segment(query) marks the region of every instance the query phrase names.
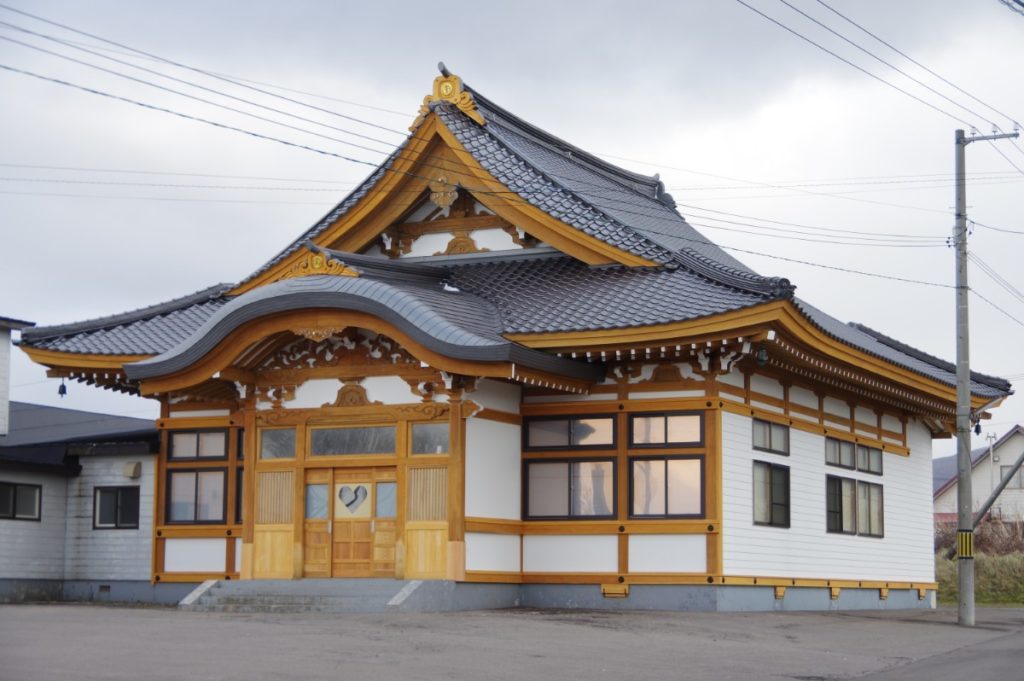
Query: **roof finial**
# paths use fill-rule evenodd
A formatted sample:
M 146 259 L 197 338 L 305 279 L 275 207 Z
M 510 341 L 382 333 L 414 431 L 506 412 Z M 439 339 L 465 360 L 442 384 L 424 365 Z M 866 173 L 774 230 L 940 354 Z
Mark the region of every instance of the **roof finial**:
M 439 62 L 438 67 L 441 75 L 435 78 L 431 94 L 425 97 L 417 118 L 409 129 L 414 132 L 423 122 L 431 112 L 431 105 L 440 102 L 446 102 L 453 105 L 473 121 L 482 126 L 486 125 L 486 121 L 477 109 L 472 93 L 464 89 L 461 78 L 449 71 L 443 62 Z

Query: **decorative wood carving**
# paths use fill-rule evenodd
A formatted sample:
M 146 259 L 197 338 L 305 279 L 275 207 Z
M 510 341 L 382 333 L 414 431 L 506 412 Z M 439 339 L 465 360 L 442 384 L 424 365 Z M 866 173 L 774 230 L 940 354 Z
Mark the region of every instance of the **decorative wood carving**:
M 683 377 L 678 367 L 674 364 L 659 364 L 654 369 L 650 381 L 654 383 L 666 383 L 679 382 L 683 381 Z
M 343 329 L 295 329 L 295 334 L 305 336 L 283 347 L 259 365 L 255 371 L 262 372 L 344 366 L 382 364 L 419 366 L 419 361 L 398 345 L 394 340 L 382 335 L 371 337 L 361 334 L 357 329 L 351 327 Z M 322 335 L 321 331 L 331 334 L 319 340 L 312 337 Z
M 300 328 L 293 331 L 295 334 L 317 343 L 321 342 L 332 336 L 340 334 L 344 331 L 344 327 L 323 327 L 319 328 Z
M 489 249 L 479 247 L 471 236 L 466 233 L 462 233 L 456 232 L 455 236 L 450 240 L 444 251 L 434 253 L 435 256 L 444 255 L 456 255 L 485 252 L 489 252 Z
M 319 253 L 309 253 L 281 274 L 278 280 L 315 275 L 327 275 L 357 277 L 359 272 L 346 267 L 342 264 Z
M 285 401 L 294 400 L 296 385 L 278 385 L 276 386 L 256 386 L 255 393 L 257 401 L 270 402 L 274 409 L 280 409 Z
M 370 402 L 365 388 L 361 385 L 359 380 L 346 380 L 338 392 L 334 402 L 326 403 L 322 405 L 323 408 L 334 407 L 356 407 L 383 404 L 378 401 Z
M 434 79 L 432 94 L 425 96 L 417 117 L 409 129 L 414 132 L 422 123 L 430 113 L 430 105 L 437 102 L 447 102 L 452 104 L 481 126 L 486 125 L 486 121 L 477 109 L 472 94 L 464 90 L 461 78 L 446 72 Z
M 458 187 L 452 184 L 450 184 L 446 175 L 441 175 L 429 183 L 430 195 L 430 201 L 435 204 L 438 208 L 443 209 L 447 208 L 454 203 L 459 194 Z
M 514 243 L 524 248 L 534 248 L 539 242 L 539 240 L 523 232 L 522 236 L 520 236 L 520 230 L 515 226 L 509 223 L 501 227 L 502 230 L 511 237 Z

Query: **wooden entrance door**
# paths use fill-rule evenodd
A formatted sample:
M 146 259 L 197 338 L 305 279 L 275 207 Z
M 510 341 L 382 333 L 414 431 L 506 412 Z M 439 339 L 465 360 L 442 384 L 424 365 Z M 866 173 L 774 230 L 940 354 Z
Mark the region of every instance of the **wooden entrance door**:
M 397 489 L 394 468 L 352 469 L 337 468 L 310 470 L 306 472 L 304 536 L 304 575 L 308 577 L 393 577 L 395 568 Z

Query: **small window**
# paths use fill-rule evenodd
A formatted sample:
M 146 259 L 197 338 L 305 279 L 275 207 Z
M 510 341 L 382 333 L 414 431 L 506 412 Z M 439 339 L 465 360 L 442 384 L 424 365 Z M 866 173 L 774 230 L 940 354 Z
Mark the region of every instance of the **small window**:
M 140 495 L 138 486 L 130 486 L 128 487 L 97 487 L 94 491 L 94 516 L 93 525 L 94 529 L 138 529 L 139 525 Z
M 525 514 L 527 518 L 614 518 L 615 498 L 615 469 L 613 461 L 531 461 L 526 464 L 526 487 Z
M 631 493 L 630 516 L 635 517 L 704 517 L 703 478 L 703 457 L 666 457 L 656 458 L 630 459 Z
M 880 449 L 868 447 L 863 445 L 858 445 L 857 450 L 857 466 L 858 470 L 878 475 L 882 475 L 882 452 Z
M 825 443 L 825 460 L 826 464 L 839 467 L 851 469 L 855 469 L 855 451 L 853 442 L 844 441 L 833 438 L 826 438 Z
M 615 417 L 579 417 L 531 419 L 526 422 L 526 449 L 605 448 L 615 446 Z
M 294 458 L 296 456 L 295 449 L 295 428 L 285 429 L 261 429 L 260 434 L 260 459 Z
M 0 482 L 0 519 L 31 520 L 41 520 L 41 486 L 37 485 Z
M 1024 488 L 1024 468 L 1019 468 L 1013 475 L 1005 488 L 1018 489 Z M 1000 480 L 1006 479 L 1013 469 L 1013 466 L 1000 466 Z
M 305 519 L 328 519 L 329 496 L 328 485 L 321 483 L 315 484 L 307 484 L 305 488 Z
M 753 419 L 753 449 L 786 455 L 789 456 L 789 427 L 781 424 L 757 419 Z
M 235 490 L 235 524 L 242 524 L 244 519 L 243 511 L 244 507 L 243 501 L 244 497 L 244 469 L 240 467 L 236 469 L 235 476 L 236 485 Z
M 397 514 L 397 482 L 376 482 L 376 491 L 375 518 L 382 519 L 395 518 Z
M 412 444 L 411 453 L 415 455 L 438 454 L 447 454 L 449 447 L 449 423 L 413 423 L 412 428 Z
M 857 530 L 858 534 L 876 537 L 882 537 L 884 533 L 883 520 L 883 489 L 881 485 L 857 481 L 857 507 L 858 511 Z
M 336 428 L 324 428 L 312 430 L 311 452 L 313 456 L 352 455 L 361 454 L 395 454 L 395 426 L 372 426 L 370 427 Z
M 831 476 L 826 476 L 827 532 L 851 534 L 856 533 L 856 481 L 850 479 Z
M 227 432 L 222 430 L 215 431 L 182 431 L 172 432 L 170 438 L 170 458 L 175 460 L 188 459 L 222 459 L 227 458 Z
M 648 414 L 634 415 L 630 417 L 630 441 L 632 446 L 676 446 L 699 445 L 703 443 L 702 415 L 698 413 L 689 414 Z
M 790 488 L 788 467 L 756 460 L 753 464 L 753 522 L 757 525 L 765 525 L 788 528 L 790 524 L 789 505 Z
M 204 523 L 223 523 L 225 519 L 225 498 L 226 471 L 221 469 L 195 471 L 171 470 L 168 476 L 168 522 L 197 524 Z

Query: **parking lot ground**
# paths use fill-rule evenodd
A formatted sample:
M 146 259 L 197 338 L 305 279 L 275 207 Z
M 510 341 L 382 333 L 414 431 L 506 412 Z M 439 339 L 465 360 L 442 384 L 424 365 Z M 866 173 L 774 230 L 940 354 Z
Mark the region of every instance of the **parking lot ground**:
M 318 614 L 252 615 L 184 612 L 171 609 L 64 604 L 0 606 L 0 681 L 102 680 L 321 680 L 371 681 L 457 679 L 479 681 L 513 679 L 602 679 L 801 680 L 863 678 L 873 681 L 1024 679 L 1024 609 L 979 609 L 976 629 L 957 628 L 955 611 L 820 613 L 699 613 L 513 610 L 436 614 L 333 615 Z

